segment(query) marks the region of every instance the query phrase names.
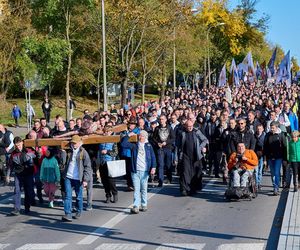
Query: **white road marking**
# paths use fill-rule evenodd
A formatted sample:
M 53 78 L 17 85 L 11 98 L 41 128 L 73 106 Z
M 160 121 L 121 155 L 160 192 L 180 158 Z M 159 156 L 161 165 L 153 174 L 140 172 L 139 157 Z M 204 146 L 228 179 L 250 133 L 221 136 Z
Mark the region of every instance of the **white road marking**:
M 17 250 L 57 250 L 61 249 L 67 245 L 66 243 L 46 243 L 42 244 L 26 244 L 16 249 Z
M 155 249 L 158 250 L 202 250 L 205 246 L 206 244 L 202 243 L 204 244 L 199 243 L 201 244 L 184 243 L 183 244 L 179 243 L 165 243 L 163 244 L 157 248 Z
M 2 250 L 9 246 L 11 244 L 0 244 L 0 250 Z
M 217 250 L 263 250 L 265 245 L 264 243 L 236 243 L 234 244 L 223 244 L 218 247 Z
M 104 243 L 102 244 L 96 248 L 94 249 L 97 250 L 140 250 L 147 245 L 143 244 L 126 244 L 118 243 L 116 244 Z
M 130 213 L 130 207 L 134 206 L 133 205 L 132 203 L 128 208 L 125 209 L 121 212 L 115 216 L 103 225 L 95 230 L 95 231 L 78 242 L 77 244 L 82 245 L 87 245 L 91 244 L 95 241 L 101 236 L 102 236 L 106 233 L 111 229 L 113 228 L 119 223 L 127 217 Z M 162 189 L 163 188 L 157 188 L 150 190 L 153 192 L 149 193 L 148 194 L 148 200 L 150 200 L 155 194 L 159 193 Z
M 220 185 L 214 183 L 218 182 L 218 179 L 210 179 L 203 188 L 202 191 L 203 192 L 216 193 L 220 194 L 218 193 L 222 193 L 224 194 L 227 188 L 227 186 L 225 185 L 220 184 Z

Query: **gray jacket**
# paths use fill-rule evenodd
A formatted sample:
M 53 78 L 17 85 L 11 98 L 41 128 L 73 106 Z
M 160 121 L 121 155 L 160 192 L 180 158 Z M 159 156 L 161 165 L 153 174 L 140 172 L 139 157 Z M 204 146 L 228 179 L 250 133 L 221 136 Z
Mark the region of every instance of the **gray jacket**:
M 77 164 L 79 167 L 79 177 L 80 181 L 85 181 L 87 182 L 91 180 L 92 172 L 91 161 L 89 155 L 85 149 L 81 146 L 76 157 Z M 64 177 L 66 177 L 68 170 L 70 161 L 72 158 L 73 151 L 72 151 L 67 154 L 67 158 L 66 162 L 67 162 L 64 173 Z
M 202 132 L 198 129 L 194 129 L 193 132 L 193 136 L 196 154 L 197 154 L 197 161 L 199 161 L 203 158 L 203 154 L 202 151 L 208 144 L 209 143 L 208 140 Z M 178 159 L 180 162 L 183 158 L 183 148 L 185 144 L 186 138 L 186 131 L 183 131 L 180 136 L 178 146 Z

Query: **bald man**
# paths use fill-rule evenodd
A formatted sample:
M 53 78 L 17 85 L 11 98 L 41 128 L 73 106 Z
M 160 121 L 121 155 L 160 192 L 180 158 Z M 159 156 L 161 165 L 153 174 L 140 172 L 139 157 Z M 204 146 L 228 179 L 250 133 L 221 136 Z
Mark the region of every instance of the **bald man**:
M 202 162 L 203 154 L 205 151 L 205 147 L 208 143 L 207 139 L 200 130 L 194 128 L 194 123 L 192 120 L 188 120 L 185 124 L 185 128 L 180 135 L 178 146 L 178 170 L 180 177 L 180 191 L 183 196 L 189 195 L 193 195 L 196 193 L 197 189 L 202 188 Z

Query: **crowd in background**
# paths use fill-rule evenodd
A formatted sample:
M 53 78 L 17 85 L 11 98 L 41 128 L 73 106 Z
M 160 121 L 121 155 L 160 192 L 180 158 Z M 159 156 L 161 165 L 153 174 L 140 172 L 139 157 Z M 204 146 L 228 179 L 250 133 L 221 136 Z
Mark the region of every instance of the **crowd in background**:
M 280 187 L 289 188 L 293 173 L 294 192 L 298 190 L 298 174 L 300 159 L 300 144 L 298 140 L 299 116 L 299 85 L 287 87 L 283 85 L 258 85 L 246 83 L 237 88 L 223 88 L 213 87 L 201 90 L 178 89 L 173 97 L 168 96 L 159 101 L 155 100 L 136 105 L 130 103 L 120 108 L 113 104 L 108 111 L 95 111 L 85 110 L 82 117 L 73 118 L 67 123 L 61 115 L 56 115 L 53 128 L 49 126 L 51 115 L 51 104 L 47 98 L 43 104 L 45 117 L 33 121 L 33 129 L 27 134 L 26 139 L 72 137 L 69 150 L 46 146 L 29 148 L 25 148 L 22 138 L 13 136 L 4 126 L 0 124 L 0 167 L 2 180 L 8 183 L 11 175 L 15 175 L 15 204 L 12 215 L 20 214 L 21 186 L 25 193 L 25 212 L 29 214 L 31 205 L 35 205 L 35 195 L 40 203 L 44 202 L 42 190 L 46 193 L 49 200 L 49 208 L 54 206 L 55 196 L 61 196 L 65 212 L 64 221 L 72 221 L 72 189 L 76 192 L 75 219 L 79 218 L 84 208 L 82 194 L 84 186 L 88 190 L 86 210 L 92 210 L 93 194 L 93 182 L 102 183 L 107 203 L 118 203 L 118 191 L 116 185 L 116 179 L 109 176 L 107 162 L 123 159 L 126 164 L 126 182 L 128 191 L 134 191 L 134 205 L 131 212 L 147 211 L 147 181 L 157 183 L 158 188 L 174 181 L 174 176 L 179 175 L 179 189 L 182 195 L 193 195 L 202 189 L 202 177 L 218 178 L 226 184 L 228 180 L 228 162 L 232 154 L 238 152 L 241 146 L 254 152 L 257 162 L 254 167 L 256 174 L 256 183 L 258 190 L 262 188 L 263 171 L 268 167 L 271 173 L 274 195 L 278 195 Z M 121 143 L 107 143 L 83 145 L 81 136 L 93 134 L 102 135 L 113 135 L 112 128 L 119 124 L 127 124 L 127 131 L 121 132 Z M 134 135 L 138 135 L 138 142 L 133 143 L 128 139 Z M 61 193 L 56 192 L 59 186 Z

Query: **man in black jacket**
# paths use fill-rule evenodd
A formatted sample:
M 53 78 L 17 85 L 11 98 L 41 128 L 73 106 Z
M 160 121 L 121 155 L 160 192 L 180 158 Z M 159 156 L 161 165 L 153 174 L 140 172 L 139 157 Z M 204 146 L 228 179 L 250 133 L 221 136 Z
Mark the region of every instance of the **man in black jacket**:
M 173 129 L 167 124 L 167 118 L 165 115 L 161 115 L 160 118 L 160 126 L 157 127 L 154 132 L 153 139 L 156 148 L 157 147 L 158 148 L 157 152 L 158 156 L 158 169 L 159 181 L 158 186 L 161 187 L 163 186 L 164 174 L 164 169 L 168 170 L 167 171 L 167 181 L 165 182 L 171 183 L 172 181 L 172 151 L 174 147 L 175 141 L 175 133 Z
M 255 150 L 256 140 L 254 135 L 246 126 L 246 120 L 243 118 L 238 121 L 238 128 L 232 141 L 230 146 L 232 152 L 236 152 L 237 151 L 237 147 L 236 149 L 238 143 L 244 143 L 247 150 L 248 149 Z
M 35 153 L 27 151 L 23 145 L 23 140 L 19 137 L 15 137 L 13 143 L 14 141 L 15 149 L 11 154 L 8 166 L 9 166 L 6 178 L 6 182 L 9 183 L 10 176 L 11 172 L 15 172 L 15 200 L 14 209 L 10 214 L 15 216 L 20 214 L 21 202 L 21 188 L 23 187 L 25 194 L 24 204 L 25 208 L 25 213 L 30 213 L 30 204 L 34 198 L 33 193 L 34 195 L 33 184 L 33 160 L 35 157 Z
M 8 153 L 11 153 L 8 151 L 12 151 L 13 143 L 13 136 L 12 132 L 8 131 L 1 123 L 0 125 L 0 181 L 5 181 L 6 171 L 6 158 Z

